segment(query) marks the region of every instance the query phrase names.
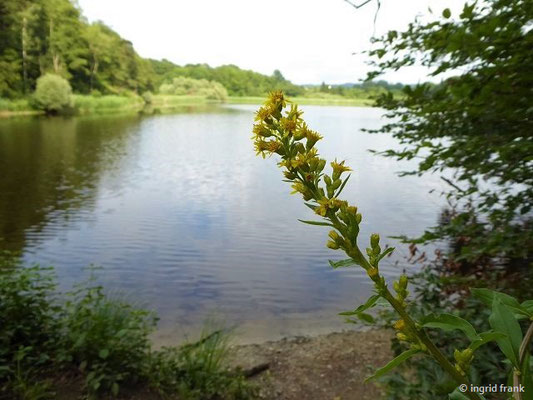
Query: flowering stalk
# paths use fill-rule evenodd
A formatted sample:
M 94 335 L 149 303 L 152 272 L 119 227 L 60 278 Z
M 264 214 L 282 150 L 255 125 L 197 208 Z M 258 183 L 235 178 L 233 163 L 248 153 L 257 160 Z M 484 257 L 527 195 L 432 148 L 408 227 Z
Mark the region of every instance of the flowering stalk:
M 332 170 L 330 174 L 325 173 L 326 161 L 319 157 L 315 144 L 322 138 L 318 133 L 310 129 L 301 117 L 302 113 L 295 104 L 290 104 L 290 108 L 285 110 L 289 102 L 280 90 L 271 93 L 263 106 L 257 111 L 253 128 L 253 138 L 256 152 L 264 158 L 276 153 L 282 158 L 278 164 L 284 171 L 285 181 L 291 183 L 294 193 L 300 193 L 307 204 L 323 221 L 301 221 L 310 224 L 331 227 L 327 248 L 344 250 L 349 258 L 331 265 L 339 266 L 360 265 L 374 283 L 377 295 L 372 297 L 367 303 L 353 312 L 343 313 L 345 315 L 356 315 L 373 306 L 379 297 L 384 298 L 401 317 L 394 325 L 398 339 L 409 344 L 410 348 L 404 355 L 402 361 L 418 353 L 424 353 L 432 357 L 458 384 L 469 385 L 467 374 L 473 355 L 469 348 L 462 351 L 457 350 L 455 356 L 455 364 L 451 363 L 429 338 L 422 326 L 411 318 L 406 309 L 407 288 L 408 280 L 404 274 L 394 284 L 395 295 L 389 289 L 379 270 L 379 261 L 393 251 L 392 247 L 382 250 L 379 243 L 381 239 L 377 233 L 370 236 L 370 247 L 366 248 L 366 257 L 361 250 L 357 242 L 362 217 L 357 208 L 339 197 L 350 176 L 345 174 L 352 170 L 343 162 L 334 161 L 330 163 Z M 478 394 L 466 392 L 466 396 L 471 399 L 482 399 Z

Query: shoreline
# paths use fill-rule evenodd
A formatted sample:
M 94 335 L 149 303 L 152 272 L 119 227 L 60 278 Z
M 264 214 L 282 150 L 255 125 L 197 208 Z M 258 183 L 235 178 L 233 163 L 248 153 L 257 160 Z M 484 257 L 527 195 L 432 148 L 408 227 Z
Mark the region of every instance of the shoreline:
M 229 96 L 226 102 L 213 101 L 204 97 L 194 96 L 185 96 L 155 95 L 152 104 L 145 104 L 140 97 L 114 96 L 106 96 L 96 97 L 85 95 L 75 95 L 76 111 L 72 116 L 90 115 L 107 114 L 115 112 L 124 112 L 131 111 L 140 112 L 146 107 L 152 107 L 158 109 L 171 109 L 175 107 L 205 104 L 241 104 L 260 105 L 265 101 L 265 97 L 245 96 L 241 97 L 235 96 Z M 372 100 L 366 99 L 347 99 L 340 98 L 331 99 L 299 97 L 292 97 L 291 101 L 300 105 L 334 106 L 353 107 L 372 107 Z M 6 119 L 16 117 L 26 117 L 46 115 L 44 111 L 29 108 L 25 109 L 12 110 L 6 109 L 0 110 L 0 119 Z
M 380 398 L 384 391 L 375 383 L 364 383 L 364 379 L 370 375 L 372 371 L 384 365 L 393 358 L 390 346 L 390 341 L 393 335 L 390 331 L 378 329 L 363 331 L 351 331 L 333 332 L 312 337 L 308 336 L 294 336 L 258 344 L 243 344 L 231 346 L 228 354 L 230 366 L 240 368 L 250 375 L 250 380 L 258 385 L 260 390 L 259 399 L 299 400 L 303 398 L 311 400 L 333 399 L 352 400 L 368 400 Z

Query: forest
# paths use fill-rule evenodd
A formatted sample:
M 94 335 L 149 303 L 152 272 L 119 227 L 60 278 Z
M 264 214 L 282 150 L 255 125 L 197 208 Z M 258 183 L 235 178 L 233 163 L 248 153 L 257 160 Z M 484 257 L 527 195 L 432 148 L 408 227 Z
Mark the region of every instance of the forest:
M 385 89 L 399 90 L 403 85 L 390 85 L 385 81 L 338 85 L 296 85 L 287 80 L 278 69 L 269 76 L 249 70 L 244 70 L 235 65 L 210 66 L 206 64 L 189 64 L 181 67 L 166 59 L 160 60 L 146 59 L 138 55 L 131 43 L 100 21 L 89 23 L 75 3 L 68 0 L 5 0 L 0 6 L 0 99 L 25 99 L 34 92 L 38 78 L 49 72 L 67 79 L 73 92 L 78 94 L 130 96 L 147 92 L 160 93 L 161 85 L 170 85 L 175 77 L 181 77 L 218 82 L 226 89 L 229 96 L 263 96 L 274 89 L 280 89 L 289 95 L 321 98 L 335 96 L 354 98 L 366 98 Z

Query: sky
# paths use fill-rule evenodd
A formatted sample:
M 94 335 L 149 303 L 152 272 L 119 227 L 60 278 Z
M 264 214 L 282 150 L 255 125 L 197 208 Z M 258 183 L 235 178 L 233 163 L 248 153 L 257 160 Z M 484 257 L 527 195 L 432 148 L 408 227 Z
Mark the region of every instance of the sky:
M 280 70 L 284 77 L 298 84 L 317 84 L 323 82 L 330 84 L 356 82 L 365 76 L 369 68 L 365 62 L 366 57 L 362 52 L 370 48 L 370 40 L 374 32 L 378 35 L 392 29 L 401 30 L 418 15 L 429 15 L 428 7 L 438 16 L 445 7 L 457 13 L 462 7 L 464 0 L 382 0 L 375 27 L 376 0 L 359 9 L 354 8 L 344 0 L 141 0 L 77 0 L 84 15 L 91 22 L 100 20 L 115 30 L 124 38 L 132 42 L 137 52 L 143 57 L 158 59 L 165 58 L 179 65 L 205 63 L 214 66 L 230 64 L 269 75 L 276 69 Z M 382 77 L 392 82 L 413 83 L 426 80 L 427 71 L 420 66 L 388 74 Z M 352 0 L 358 4 L 364 0 Z

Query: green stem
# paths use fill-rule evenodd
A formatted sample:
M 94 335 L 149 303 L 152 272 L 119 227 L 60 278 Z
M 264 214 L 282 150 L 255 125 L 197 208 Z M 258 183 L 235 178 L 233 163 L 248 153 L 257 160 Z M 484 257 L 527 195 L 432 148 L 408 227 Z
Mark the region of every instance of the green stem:
M 529 327 L 519 349 L 519 363 L 522 368 L 524 363 L 529 345 L 533 338 L 533 321 Z M 521 377 L 516 370 L 513 375 L 513 386 L 519 386 L 521 382 Z M 514 395 L 514 400 L 522 400 L 522 395 L 517 391 Z
M 409 331 L 416 335 L 420 342 L 424 344 L 427 349 L 427 351 L 442 368 L 459 384 L 465 384 L 470 386 L 468 379 L 457 371 L 453 365 L 435 345 L 431 339 L 427 336 L 426 332 L 422 329 L 417 328 L 415 321 L 409 316 L 402 304 L 395 298 L 386 285 L 380 285 L 380 293 L 391 305 L 403 320 Z M 372 267 L 356 246 L 356 254 L 353 254 L 362 260 L 364 264 L 363 268 L 368 269 Z M 476 393 L 466 392 L 465 395 L 473 400 L 484 399 Z M 375 280 L 379 285 L 379 274 Z

